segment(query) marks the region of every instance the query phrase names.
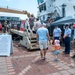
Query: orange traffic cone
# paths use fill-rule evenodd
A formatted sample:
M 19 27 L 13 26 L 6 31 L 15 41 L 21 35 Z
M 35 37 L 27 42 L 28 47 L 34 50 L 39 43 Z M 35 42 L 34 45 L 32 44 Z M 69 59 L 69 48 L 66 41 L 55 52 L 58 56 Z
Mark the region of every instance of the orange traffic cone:
M 24 31 L 24 27 L 25 21 L 23 19 L 21 22 L 20 31 Z

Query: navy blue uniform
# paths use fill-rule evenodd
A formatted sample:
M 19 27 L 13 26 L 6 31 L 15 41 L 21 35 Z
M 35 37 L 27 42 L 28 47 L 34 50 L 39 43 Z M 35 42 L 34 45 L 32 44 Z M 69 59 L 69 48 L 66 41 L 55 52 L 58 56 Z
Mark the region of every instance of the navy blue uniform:
M 65 49 L 65 54 L 70 54 L 70 40 L 71 34 L 71 30 L 72 29 L 69 28 L 65 29 L 64 35 L 65 39 L 64 37 Z

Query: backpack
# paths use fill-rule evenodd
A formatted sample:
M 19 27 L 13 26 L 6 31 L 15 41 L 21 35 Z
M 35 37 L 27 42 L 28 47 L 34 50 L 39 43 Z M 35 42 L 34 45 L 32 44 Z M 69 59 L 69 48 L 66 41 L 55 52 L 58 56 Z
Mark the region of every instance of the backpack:
M 0 29 L 2 29 L 2 25 L 0 23 Z

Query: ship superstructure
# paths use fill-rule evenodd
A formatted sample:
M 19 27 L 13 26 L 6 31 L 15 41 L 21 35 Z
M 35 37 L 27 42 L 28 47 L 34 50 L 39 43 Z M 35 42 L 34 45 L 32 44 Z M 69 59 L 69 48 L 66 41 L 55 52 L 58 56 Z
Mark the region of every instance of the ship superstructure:
M 73 15 L 75 14 L 75 7 L 74 0 L 37 0 L 38 4 L 38 10 L 39 8 L 38 15 L 38 16 L 41 20 L 46 21 L 48 17 L 51 18 L 63 17 Z

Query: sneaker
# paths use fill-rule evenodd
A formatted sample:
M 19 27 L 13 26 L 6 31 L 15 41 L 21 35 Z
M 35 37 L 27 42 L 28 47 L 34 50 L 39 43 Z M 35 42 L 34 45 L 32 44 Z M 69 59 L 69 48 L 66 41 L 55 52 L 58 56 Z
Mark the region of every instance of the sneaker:
M 62 52 L 65 53 L 65 51 Z
M 43 59 L 44 60 L 46 60 L 45 56 Z
M 70 54 L 70 53 L 63 51 L 63 54 Z
M 59 59 L 57 58 L 55 58 L 54 61 L 59 61 Z
M 75 58 L 75 55 L 74 55 L 70 58 Z

